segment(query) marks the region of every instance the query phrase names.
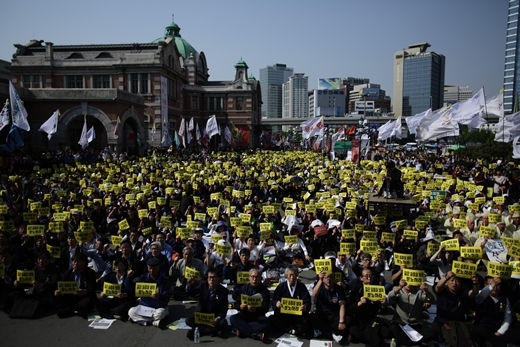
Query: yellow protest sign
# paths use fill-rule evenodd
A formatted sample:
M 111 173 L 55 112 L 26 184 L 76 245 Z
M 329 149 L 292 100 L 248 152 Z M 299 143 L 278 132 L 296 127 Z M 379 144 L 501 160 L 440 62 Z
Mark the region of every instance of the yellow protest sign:
M 34 221 L 36 220 L 37 216 L 37 214 L 32 212 L 24 212 L 23 215 L 23 219 L 25 222 Z M 55 213 L 54 216 L 56 215 Z
M 499 277 L 504 279 L 508 279 L 511 278 L 511 273 L 513 272 L 513 268 L 511 265 L 507 265 L 495 263 L 490 261 L 488 264 L 488 276 L 495 277 Z
M 377 252 L 378 247 L 378 243 L 376 241 L 366 240 L 361 240 L 360 245 L 360 249 L 365 252 L 369 253 L 373 255 Z
M 495 237 L 496 229 L 497 228 L 486 226 L 480 226 L 479 231 L 479 235 L 485 237 L 493 238 Z
M 287 298 L 282 297 L 281 302 L 281 307 L 280 312 L 285 314 L 298 315 L 302 315 L 301 307 L 303 306 L 303 300 L 299 299 Z
M 200 279 L 201 277 L 199 271 L 188 266 L 185 267 L 184 277 L 187 279 L 201 280 Z
M 241 302 L 242 304 L 254 307 L 261 307 L 262 305 L 262 297 L 260 296 L 250 296 L 243 294 L 241 294 Z
M 147 218 L 148 214 L 148 210 L 146 209 L 141 209 L 139 210 L 138 211 L 138 217 L 142 219 L 143 218 Z
M 464 246 L 465 247 L 460 247 L 460 254 L 462 258 L 469 259 L 481 259 L 482 257 L 482 250 L 480 247 L 476 247 Z
M 342 237 L 345 239 L 354 239 L 355 237 L 355 229 L 343 229 L 342 232 Z
M 58 246 L 52 246 L 48 244 L 46 244 L 46 249 L 50 252 L 52 257 L 56 259 L 59 259 L 61 256 L 61 248 Z
M 404 230 L 403 233 L 404 237 L 408 239 L 416 239 L 414 238 L 418 237 L 418 231 L 414 230 Z
M 457 261 L 453 261 L 452 266 L 452 272 L 458 277 L 471 279 L 474 276 L 477 270 L 477 264 L 474 264 Z
M 444 250 L 449 251 L 458 251 L 460 247 L 459 241 L 456 239 L 449 239 L 451 240 L 446 240 L 441 242 L 441 245 L 443 245 Z
M 121 292 L 121 285 L 117 284 L 107 283 L 109 282 L 104 282 L 103 289 L 103 293 L 104 293 L 108 296 L 116 296 L 120 294 Z
M 424 229 L 428 224 L 428 222 L 427 221 L 417 220 L 415 222 L 415 227 L 420 230 Z
M 506 247 L 510 247 L 516 245 L 516 246 L 520 246 L 520 239 L 515 238 L 503 237 L 502 236 L 503 245 Z
M 206 214 L 204 213 L 195 213 L 194 219 L 197 220 L 201 220 L 199 221 L 205 222 L 206 220 Z
M 395 234 L 391 232 L 383 232 L 381 237 L 381 241 L 386 242 L 394 242 L 395 240 Z
M 245 284 L 249 283 L 249 272 L 247 271 L 238 271 L 237 274 L 237 284 Z
M 94 227 L 94 223 L 90 221 L 81 221 L 80 224 L 80 228 L 83 232 L 84 231 L 90 232 Z
M 420 286 L 425 280 L 425 275 L 424 270 L 403 269 L 403 277 L 402 275 L 403 280 L 407 282 L 408 285 L 415 286 Z
M 89 238 L 89 232 L 87 231 L 75 231 L 74 234 L 76 241 L 81 242 L 87 242 Z
M 230 255 L 232 251 L 232 246 L 230 245 L 222 244 L 218 244 L 217 242 L 216 246 L 216 250 L 217 254 L 224 255 Z
M 122 237 L 120 236 L 115 235 L 111 235 L 111 242 L 115 247 L 116 245 L 116 247 L 121 245 L 122 241 Z
M 289 245 L 298 244 L 298 237 L 295 235 L 285 235 L 284 237 L 285 243 Z
M 194 230 L 198 228 L 199 226 L 199 222 L 197 221 L 187 221 L 186 223 L 186 227 L 190 230 Z M 167 218 L 169 219 L 162 220 L 162 217 L 161 219 L 161 225 L 171 225 L 171 219 Z
M 363 230 L 363 238 L 366 240 L 377 241 L 377 232 L 375 231 L 369 231 L 365 230 L 364 232 Z
M 386 223 L 386 217 L 384 216 L 375 216 L 373 219 L 375 225 L 385 225 Z
M 45 230 L 45 226 L 43 225 L 27 225 L 26 230 L 28 236 L 39 236 L 44 234 Z
M 319 274 L 320 272 L 324 272 L 328 274 L 332 274 L 332 263 L 330 259 L 315 259 L 314 262 L 315 270 L 316 274 Z
M 520 246 L 516 245 L 512 245 L 514 246 L 509 247 L 507 254 L 515 258 L 520 257 Z
M 505 197 L 503 196 L 497 196 L 493 197 L 493 202 L 497 203 L 495 204 L 501 204 L 502 206 L 505 202 Z
M 135 293 L 136 297 L 150 297 L 154 294 L 157 293 L 157 284 L 155 283 L 140 282 L 136 282 L 135 285 Z
M 157 204 L 156 201 L 152 201 L 148 202 L 148 209 L 156 209 Z
M 242 223 L 250 223 L 252 215 L 247 213 L 242 213 L 239 218 Z
M 429 242 L 427 245 L 427 253 L 433 254 L 437 252 L 440 246 L 439 243 L 433 242 Z
M 386 295 L 386 294 L 384 286 L 380 285 L 365 285 L 367 284 L 363 285 L 364 289 L 364 294 L 362 295 L 371 301 L 379 301 L 387 296 Z
M 394 253 L 394 263 L 399 266 L 402 265 L 409 267 L 413 267 L 413 255 L 411 254 Z
M 35 280 L 35 271 L 33 270 L 17 270 L 16 275 L 16 279 L 19 283 L 24 284 L 32 284 Z
M 490 213 L 488 217 L 489 222 L 492 223 L 498 223 L 502 221 L 502 216 L 503 215 L 499 214 Z
M 356 244 L 354 243 L 341 242 L 340 245 L 340 253 L 338 254 L 344 254 L 351 255 L 356 253 Z
M 57 287 L 59 291 L 63 294 L 76 294 L 78 291 L 78 285 L 76 281 L 58 281 L 57 283 Z
M 54 213 L 53 216 L 54 221 L 61 222 L 66 221 L 67 217 L 66 219 L 66 214 L 64 213 Z
M 356 224 L 355 227 L 355 231 L 358 232 L 362 232 L 364 229 L 365 225 L 363 224 Z
M 177 228 L 176 231 L 176 237 L 180 238 L 181 240 L 185 240 L 189 239 L 192 235 L 192 231 L 187 228 Z
M 195 324 L 205 325 L 210 326 L 214 326 L 215 317 L 214 313 L 209 313 L 195 312 L 194 315 Z
M 120 230 L 126 230 L 130 228 L 130 226 L 127 220 L 126 219 L 122 219 L 124 220 L 121 220 L 118 224 Z
M 241 238 L 245 238 L 249 237 L 252 233 L 252 228 L 249 226 L 241 226 L 236 228 L 237 236 L 237 237 Z
M 467 225 L 467 221 L 464 219 L 453 219 L 453 224 L 455 228 L 465 228 Z

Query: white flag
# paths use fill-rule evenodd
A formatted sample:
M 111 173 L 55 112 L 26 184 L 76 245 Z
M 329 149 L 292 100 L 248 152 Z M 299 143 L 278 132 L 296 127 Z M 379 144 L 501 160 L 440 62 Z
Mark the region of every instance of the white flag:
M 10 80 L 9 82 L 9 90 L 11 102 L 11 107 L 12 119 L 13 125 L 17 126 L 17 127 L 26 131 L 30 131 L 30 127 L 26 117 L 28 117 L 27 112 L 14 86 Z
M 190 131 L 194 130 L 194 119 L 193 116 L 189 121 L 187 130 Z
M 494 115 L 500 117 L 504 117 L 503 92 L 500 92 L 500 93 L 486 102 L 486 109 L 487 115 Z
M 394 125 L 394 126 L 392 129 L 391 136 L 389 137 L 393 137 L 394 136 L 400 139 L 402 139 L 402 124 L 401 117 L 399 117 L 395 120 Z
M 114 131 L 113 135 L 114 139 L 118 139 L 119 135 L 119 128 L 121 123 L 120 118 L 119 116 L 118 116 L 115 127 L 114 126 Z
M 467 100 L 452 105 L 451 110 L 451 116 L 452 120 L 460 124 L 468 125 L 473 128 L 479 128 L 482 124 L 486 124 L 483 118 L 483 114 L 485 103 L 484 92 L 482 87 L 478 93 L 471 98 Z
M 96 139 L 96 135 L 95 130 L 93 125 L 87 132 L 87 139 L 88 143 L 90 143 L 94 140 Z
M 378 141 L 383 141 L 391 137 L 392 132 L 395 122 L 396 121 L 391 121 L 389 120 L 388 122 L 378 128 Z
M 406 117 L 405 120 L 407 124 L 408 128 L 410 134 L 416 134 L 416 129 L 418 125 L 423 118 L 431 116 L 432 112 L 431 108 L 418 114 L 410 117 Z
M 224 130 L 224 137 L 226 141 L 227 141 L 230 146 L 231 144 L 231 132 L 228 126 L 226 126 Z
M 172 144 L 172 140 L 168 127 L 168 123 L 166 122 L 164 122 L 162 128 L 162 137 L 161 142 L 162 146 L 167 147 L 168 147 Z
M 423 118 L 416 129 L 416 136 L 417 140 L 425 142 L 432 140 L 436 140 L 443 137 L 452 136 L 459 136 L 459 127 L 457 122 L 453 121 L 451 114 L 451 107 L 449 108 L 442 108 L 434 111 L 430 117 Z
M 323 117 L 318 117 L 320 118 L 312 118 L 300 124 L 300 126 L 302 129 L 302 135 L 303 139 L 308 139 L 312 137 L 313 136 L 317 135 L 320 137 L 324 136 L 323 135 L 323 130 L 324 126 Z
M 496 125 L 496 130 L 494 141 L 499 142 L 509 142 L 513 141 L 514 137 L 520 135 L 520 112 L 515 113 L 507 115 L 504 117 L 502 117 Z
M 57 132 L 58 121 L 59 115 L 59 110 L 56 110 L 46 122 L 42 124 L 39 130 L 44 132 L 48 134 L 48 140 L 50 140 L 53 134 Z
M 520 136 L 516 136 L 514 139 L 513 144 L 513 159 L 520 159 Z
M 86 116 L 84 119 L 84 123 L 82 131 L 78 144 L 81 145 L 82 149 L 85 149 L 88 145 L 87 129 Z
M 181 121 L 178 133 L 182 141 L 183 146 L 186 148 L 185 136 L 186 124 L 185 126 L 185 121 L 184 117 Z
M 6 102 L 0 113 L 0 130 L 1 130 L 7 125 L 10 123 L 9 110 L 9 103 L 7 100 Z
M 215 114 L 208 119 L 208 120 L 206 124 L 206 132 L 210 140 L 214 135 L 220 134 L 219 132 L 219 128 L 217 122 Z
M 198 123 L 196 123 L 196 132 L 195 130 L 196 138 L 197 141 L 200 145 L 201 135 Z

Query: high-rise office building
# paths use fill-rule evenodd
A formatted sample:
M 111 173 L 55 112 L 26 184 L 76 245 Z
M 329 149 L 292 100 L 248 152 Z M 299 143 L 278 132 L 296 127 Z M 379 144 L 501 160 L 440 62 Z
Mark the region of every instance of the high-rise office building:
M 517 75 L 518 67 L 520 56 L 520 39 L 518 27 L 519 11 L 519 0 L 510 0 L 509 5 L 506 38 L 505 63 L 504 70 L 504 93 L 503 97 L 504 107 L 504 113 L 508 114 L 513 111 L 515 100 L 515 95 L 517 99 L 520 91 L 520 79 Z
M 395 116 L 409 117 L 422 112 L 431 107 L 433 111 L 443 106 L 444 90 L 445 60 L 444 55 L 426 51 L 430 44 L 425 42 L 411 45 L 406 49 L 401 50 L 395 53 L 394 58 L 393 109 Z
M 293 75 L 294 71 L 293 68 L 289 68 L 284 64 L 275 64 L 275 65 L 260 69 L 260 79 L 262 98 L 262 103 L 261 112 L 262 118 L 282 118 L 282 105 L 283 101 L 282 96 L 282 84 L 288 81 L 289 77 Z
M 288 81 L 282 85 L 283 104 L 282 111 L 282 118 L 307 118 L 309 110 L 308 83 L 308 77 L 301 73 L 297 73 L 290 77 Z
M 449 104 L 453 105 L 453 104 L 464 101 L 472 97 L 473 95 L 472 91 L 469 88 L 469 86 L 464 87 L 462 86 L 457 86 L 445 85 L 444 88 L 444 106 L 447 106 Z

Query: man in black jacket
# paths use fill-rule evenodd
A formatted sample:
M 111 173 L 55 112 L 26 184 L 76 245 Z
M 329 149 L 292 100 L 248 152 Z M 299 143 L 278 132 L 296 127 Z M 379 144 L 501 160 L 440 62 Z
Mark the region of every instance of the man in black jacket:
M 207 282 L 203 282 L 200 287 L 200 295 L 199 302 L 195 311 L 197 313 L 214 314 L 213 322 L 211 326 L 197 323 L 194 315 L 186 320 L 187 325 L 193 328 L 193 329 L 189 330 L 187 336 L 189 339 L 193 339 L 194 335 L 194 327 L 198 327 L 201 335 L 207 335 L 218 336 L 227 325 L 226 316 L 228 308 L 228 290 L 219 284 L 220 276 L 216 268 L 210 267 L 207 271 Z
M 249 269 L 249 283 L 241 286 L 239 290 L 232 294 L 240 312 L 230 317 L 231 325 L 235 328 L 237 336 L 243 336 L 266 342 L 265 337 L 265 332 L 269 326 L 269 322 L 265 315 L 268 311 L 270 306 L 270 295 L 269 290 L 265 287 L 261 281 L 261 273 L 258 268 Z M 242 301 L 242 295 L 249 297 L 253 297 L 257 298 L 254 302 L 260 305 Z
M 280 283 L 273 293 L 272 304 L 272 308 L 275 314 L 269 317 L 270 324 L 278 330 L 295 334 L 301 336 L 309 336 L 310 332 L 310 324 L 308 320 L 308 314 L 311 308 L 311 297 L 305 285 L 298 280 L 299 269 L 295 265 L 291 265 L 286 268 L 285 272 L 286 282 Z M 283 299 L 291 299 L 302 300 L 301 306 L 297 308 L 302 314 L 290 313 L 283 313 L 280 311 L 285 310 L 282 303 Z
M 57 299 L 58 315 L 61 318 L 67 317 L 73 313 L 77 314 L 86 319 L 89 311 L 93 308 L 97 300 L 96 291 L 96 273 L 91 269 L 86 266 L 87 262 L 87 256 L 81 253 L 76 253 L 72 259 L 72 268 L 68 270 L 63 274 L 62 279 L 64 281 L 75 281 L 78 285 L 78 292 L 75 294 L 64 294 L 57 290 L 53 293 Z

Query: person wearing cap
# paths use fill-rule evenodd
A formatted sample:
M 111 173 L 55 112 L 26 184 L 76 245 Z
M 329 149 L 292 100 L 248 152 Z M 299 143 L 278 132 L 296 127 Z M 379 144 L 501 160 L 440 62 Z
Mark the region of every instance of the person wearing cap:
M 444 278 L 449 271 L 451 271 L 452 265 L 454 258 L 454 251 L 444 251 L 444 245 L 441 243 L 437 252 L 431 256 L 430 261 L 433 266 L 436 266 L 438 272 L 437 274 L 439 278 Z
M 112 284 L 121 285 L 121 290 L 119 294 L 112 297 L 101 291 L 100 295 L 101 299 L 96 304 L 96 309 L 102 318 L 111 319 L 119 319 L 125 322 L 128 318 L 128 311 L 133 306 L 135 299 L 128 291 L 124 284 L 128 275 L 129 263 L 127 259 L 122 257 L 114 260 L 114 272 L 112 272 L 107 276 L 103 278 L 103 282 L 101 288 L 104 288 L 104 283 L 108 283 Z
M 194 257 L 194 249 L 186 245 L 182 251 L 182 258 L 177 259 L 170 268 L 169 273 L 170 278 L 175 284 L 174 292 L 173 296 L 175 300 L 181 301 L 190 297 L 194 297 L 198 294 L 200 282 L 204 273 L 204 265 L 202 260 Z M 186 266 L 197 271 L 199 275 L 198 278 L 185 278 L 186 270 Z
M 149 259 L 154 258 L 158 258 L 160 265 L 160 271 L 167 277 L 170 268 L 169 261 L 164 254 L 161 253 L 162 249 L 162 246 L 160 242 L 155 241 L 150 244 L 149 248 L 149 252 L 144 256 L 141 262 L 141 266 L 140 273 L 145 272 L 145 267 Z
M 508 232 L 512 234 L 514 238 L 520 238 L 520 213 L 518 212 L 514 212 L 511 216 L 510 222 L 511 223 L 506 226 L 507 233 Z
M 475 227 L 475 216 L 472 214 L 468 213 L 466 216 L 466 227 L 460 229 L 461 232 L 466 243 L 471 246 L 475 245 L 475 243 L 479 237 L 478 231 Z
M 452 213 L 450 217 L 445 220 L 444 226 L 446 231 L 446 235 L 450 237 L 452 237 L 455 230 L 453 219 L 458 219 L 460 215 L 461 209 L 459 206 L 454 206 L 452 209 Z
M 233 298 L 235 301 L 235 307 L 237 307 L 239 312 L 230 317 L 230 323 L 235 328 L 235 332 L 238 337 L 247 337 L 267 343 L 270 341 L 264 336 L 269 327 L 269 321 L 265 314 L 269 311 L 270 305 L 270 292 L 262 282 L 262 275 L 260 269 L 256 268 L 249 269 L 249 283 L 241 286 L 239 290 L 233 293 Z M 260 307 L 255 307 L 242 303 L 242 295 L 253 296 L 260 296 L 262 300 Z
M 307 288 L 303 283 L 298 280 L 299 273 L 298 266 L 290 265 L 285 268 L 285 275 L 286 281 L 279 284 L 274 291 L 271 303 L 274 314 L 269 317 L 270 325 L 276 330 L 294 334 L 298 336 L 309 336 L 311 328 L 308 317 L 312 304 L 311 297 Z M 282 298 L 302 300 L 302 304 L 298 309 L 303 313 L 300 315 L 289 314 L 281 312 L 282 304 Z
M 415 266 L 417 270 L 424 270 L 427 275 L 432 275 L 434 272 L 430 259 L 431 255 L 428 251 L 428 244 L 439 243 L 435 236 L 430 226 L 426 229 L 427 231 L 426 236 L 420 240 L 422 244 L 419 248 L 416 253 L 415 262 Z
M 426 324 L 423 320 L 424 305 L 430 303 L 434 299 L 433 294 L 429 291 L 427 283 L 422 283 L 420 287 L 409 285 L 405 280 L 401 279 L 398 286 L 394 287 L 388 294 L 388 299 L 390 304 L 395 305 L 395 311 L 390 325 L 390 329 L 398 344 L 402 346 L 409 346 L 416 345 L 418 342 L 413 342 L 402 329 L 401 326 L 408 325 L 423 336 L 419 341 L 419 343 L 424 343 L 436 337 L 436 332 Z
M 345 290 L 339 285 L 335 283 L 334 272 L 330 273 L 326 273 L 322 271 L 318 275 L 318 280 L 315 282 L 312 293 L 316 307 L 316 311 L 308 316 L 316 336 L 321 333 L 323 337 L 328 339 L 332 338 L 338 343 L 344 338 L 346 339 L 351 322 L 351 318 L 347 316 L 346 307 L 346 297 Z M 327 258 L 335 261 L 334 258 Z
M 208 267 L 207 274 L 207 281 L 201 283 L 199 301 L 197 306 L 194 312 L 209 313 L 215 314 L 212 326 L 195 323 L 195 319 L 194 316 L 186 318 L 186 325 L 190 326 L 192 329 L 188 331 L 187 336 L 190 340 L 194 338 L 194 328 L 198 326 L 201 336 L 204 335 L 219 336 L 225 327 L 226 329 L 227 323 L 226 317 L 228 309 L 228 290 L 220 284 L 220 273 L 215 267 Z
M 150 316 L 146 316 L 138 314 L 139 311 L 137 306 L 130 308 L 128 312 L 129 320 L 134 323 L 137 323 L 141 325 L 148 325 L 150 324 L 157 327 L 164 328 L 163 319 L 169 315 L 168 303 L 172 294 L 172 287 L 167 277 L 160 271 L 161 266 L 161 262 L 157 257 L 152 257 L 147 260 L 147 273 L 137 277 L 129 276 L 125 281 L 125 286 L 129 293 L 135 296 L 135 283 L 152 283 L 156 284 L 156 292 L 149 297 L 142 297 L 138 299 L 139 305 L 144 307 L 153 309 Z

